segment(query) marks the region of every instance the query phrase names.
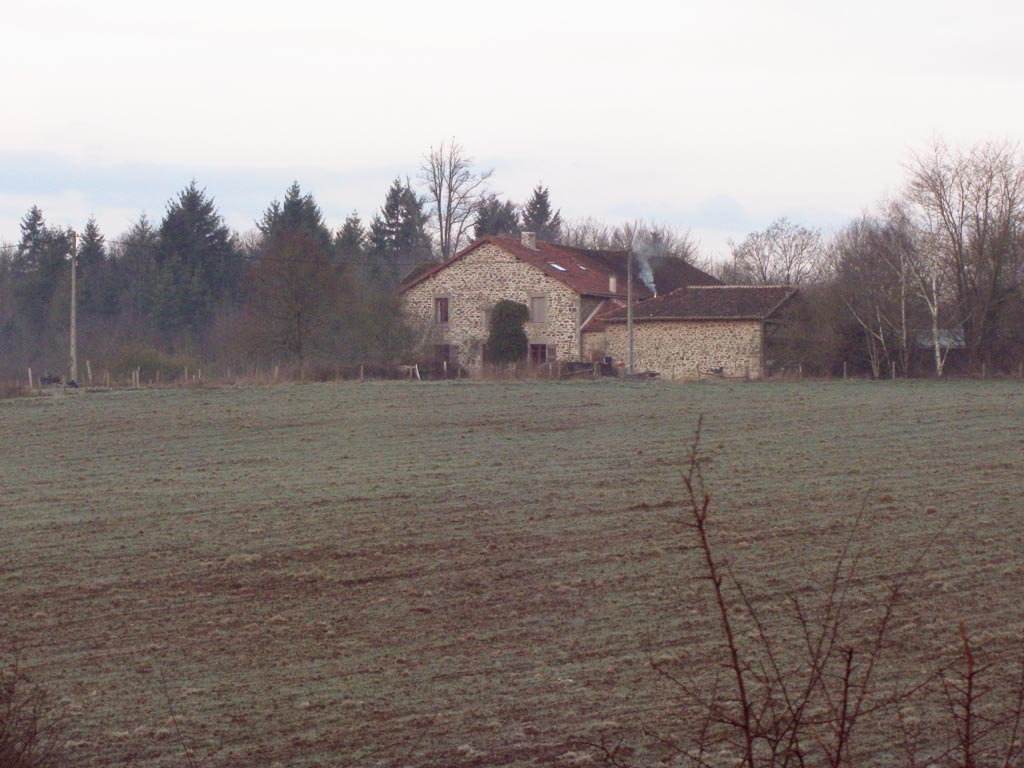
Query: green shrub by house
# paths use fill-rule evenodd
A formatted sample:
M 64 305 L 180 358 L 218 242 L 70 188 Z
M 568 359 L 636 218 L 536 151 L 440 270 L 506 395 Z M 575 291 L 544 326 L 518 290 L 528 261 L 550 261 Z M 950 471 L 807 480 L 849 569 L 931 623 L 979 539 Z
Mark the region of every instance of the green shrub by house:
M 509 300 L 502 300 L 496 303 L 491 313 L 488 341 L 488 346 L 490 361 L 496 363 L 511 363 L 525 358 L 529 349 L 529 342 L 524 326 L 529 316 L 529 308 L 525 305 Z

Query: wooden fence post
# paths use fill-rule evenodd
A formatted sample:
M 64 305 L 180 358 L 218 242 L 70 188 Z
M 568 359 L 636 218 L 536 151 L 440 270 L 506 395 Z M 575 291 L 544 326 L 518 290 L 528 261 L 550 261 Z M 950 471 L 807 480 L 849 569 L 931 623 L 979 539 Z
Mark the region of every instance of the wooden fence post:
M 28 367 L 28 387 L 30 391 L 33 387 L 33 375 L 31 367 Z
M 847 361 L 844 360 L 843 365 L 843 381 L 847 380 Z
M 90 386 L 92 385 L 93 379 L 90 360 L 86 359 L 86 364 L 87 376 Z

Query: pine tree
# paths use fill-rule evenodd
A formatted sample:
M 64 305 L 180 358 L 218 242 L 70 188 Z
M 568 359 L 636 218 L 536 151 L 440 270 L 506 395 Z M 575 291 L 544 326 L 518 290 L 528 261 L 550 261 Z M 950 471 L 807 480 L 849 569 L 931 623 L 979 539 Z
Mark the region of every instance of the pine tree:
M 535 232 L 538 240 L 557 242 L 560 236 L 561 224 L 560 210 L 552 213 L 548 188 L 538 184 L 534 189 L 531 197 L 522 210 L 522 230 Z
M 514 204 L 510 201 L 500 201 L 496 195 L 492 194 L 485 197 L 476 209 L 476 216 L 474 226 L 474 234 L 477 239 L 489 235 L 497 235 L 506 233 L 519 235 L 520 229 L 519 214 Z
M 129 231 L 118 238 L 119 242 L 112 257 L 114 261 L 114 271 L 117 277 L 118 304 L 127 314 L 127 319 L 136 324 L 148 312 L 148 300 L 153 293 L 152 284 L 156 277 L 157 251 L 159 243 L 159 235 L 144 213 Z
M 365 257 L 367 242 L 367 234 L 357 212 L 353 212 L 347 218 L 336 236 L 334 245 L 335 253 L 339 262 L 343 265 L 353 264 L 361 267 Z
M 330 347 L 340 319 L 341 282 L 331 258 L 333 246 L 332 236 L 312 195 L 303 195 L 296 181 L 287 191 L 282 203 L 274 201 L 257 224 L 262 236 L 255 250 L 255 257 L 249 273 L 248 300 L 245 309 L 249 351 L 259 354 L 284 355 L 293 359 L 303 371 L 311 355 L 323 355 Z
M 42 210 L 37 206 L 33 205 L 23 218 L 20 224 L 22 236 L 17 251 L 19 257 L 23 256 L 34 257 L 41 246 L 47 230 Z
M 105 284 L 107 255 L 105 240 L 99 229 L 94 217 L 90 217 L 78 243 L 77 268 L 78 298 L 80 310 L 86 314 L 113 310 L 112 301 L 116 306 L 116 302 Z
M 155 318 L 165 331 L 187 330 L 195 332 L 203 328 L 211 317 L 215 304 L 236 294 L 241 275 L 242 261 L 233 237 L 217 211 L 213 201 L 194 181 L 171 202 L 161 224 L 157 261 L 160 276 L 154 301 Z
M 264 238 L 271 239 L 287 234 L 292 235 L 302 234 L 314 241 L 323 249 L 328 250 L 331 244 L 331 232 L 324 222 L 321 210 L 311 194 L 303 195 L 299 184 L 296 180 L 286 191 L 283 203 L 272 202 L 257 225 Z
M 70 279 L 69 259 L 70 249 L 70 237 L 66 230 L 52 228 L 46 224 L 41 210 L 33 205 L 21 222 L 22 237 L 12 260 L 11 271 L 18 312 L 37 327 L 50 319 L 54 296 L 60 292 L 60 285 Z
M 370 282 L 384 288 L 394 288 L 403 276 L 418 265 L 432 260 L 430 237 L 427 232 L 423 200 L 417 196 L 408 183 L 396 178 L 389 189 L 383 207 L 371 222 L 368 255 L 367 277 Z

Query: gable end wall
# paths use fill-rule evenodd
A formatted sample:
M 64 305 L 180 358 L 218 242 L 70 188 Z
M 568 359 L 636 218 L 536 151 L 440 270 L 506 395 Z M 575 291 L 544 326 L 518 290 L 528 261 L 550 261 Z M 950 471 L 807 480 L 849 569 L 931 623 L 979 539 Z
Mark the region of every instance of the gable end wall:
M 576 292 L 532 266 L 520 262 L 497 246 L 486 244 L 475 249 L 456 262 L 425 279 L 404 293 L 403 300 L 406 311 L 415 321 L 431 326 L 437 343 L 451 344 L 458 348 L 458 361 L 465 366 L 476 369 L 482 363 L 482 348 L 488 334 L 483 312 L 504 298 L 528 305 L 532 296 L 547 296 L 547 321 L 542 323 L 527 323 L 525 327 L 531 344 L 555 344 L 557 358 L 561 360 L 577 360 L 579 352 L 580 297 Z M 449 298 L 449 323 L 434 323 L 434 300 L 441 297 Z

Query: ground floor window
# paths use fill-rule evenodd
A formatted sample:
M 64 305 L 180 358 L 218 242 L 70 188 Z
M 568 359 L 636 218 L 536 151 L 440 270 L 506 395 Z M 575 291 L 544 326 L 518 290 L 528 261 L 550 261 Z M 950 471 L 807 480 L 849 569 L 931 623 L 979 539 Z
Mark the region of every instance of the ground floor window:
M 532 363 L 537 364 L 542 364 L 548 361 L 548 345 L 544 344 L 530 344 L 529 349 L 529 358 Z

